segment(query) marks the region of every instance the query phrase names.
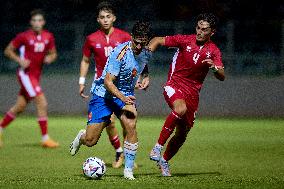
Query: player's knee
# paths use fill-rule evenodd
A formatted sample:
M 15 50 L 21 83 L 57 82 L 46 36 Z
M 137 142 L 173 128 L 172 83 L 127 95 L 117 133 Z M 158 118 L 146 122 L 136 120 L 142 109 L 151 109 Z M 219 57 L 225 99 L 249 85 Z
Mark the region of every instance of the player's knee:
M 187 108 L 185 103 L 181 103 L 179 104 L 174 107 L 174 111 L 179 115 L 182 116 L 187 112 Z
M 16 105 L 10 109 L 11 112 L 16 115 L 16 114 L 20 114 L 21 113 L 25 110 L 26 106 L 27 105 L 22 104 L 18 104 Z
M 89 147 L 91 147 L 95 145 L 96 145 L 97 141 L 93 139 L 89 138 L 86 138 L 85 141 L 85 145 Z

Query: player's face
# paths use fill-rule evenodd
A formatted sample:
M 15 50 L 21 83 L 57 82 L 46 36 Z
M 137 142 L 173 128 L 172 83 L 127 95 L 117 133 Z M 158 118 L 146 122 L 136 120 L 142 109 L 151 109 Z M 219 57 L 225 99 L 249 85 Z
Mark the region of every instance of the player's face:
M 34 31 L 39 32 L 42 30 L 43 30 L 43 28 L 45 24 L 45 20 L 43 16 L 39 14 L 40 15 L 35 15 L 31 18 L 30 23 L 31 26 Z
M 209 38 L 214 34 L 214 30 L 210 27 L 210 25 L 207 21 L 201 20 L 199 21 L 198 22 L 196 28 L 196 40 L 199 42 L 205 42 L 211 39 Z
M 147 45 L 149 41 L 147 37 L 136 37 L 132 36 L 132 49 L 135 54 L 138 55 L 140 54 L 143 48 Z
M 102 29 L 107 30 L 109 30 L 112 26 L 113 28 L 113 23 L 114 23 L 116 19 L 115 15 L 108 11 L 104 10 L 102 10 L 101 12 L 100 10 L 97 20 L 100 25 Z

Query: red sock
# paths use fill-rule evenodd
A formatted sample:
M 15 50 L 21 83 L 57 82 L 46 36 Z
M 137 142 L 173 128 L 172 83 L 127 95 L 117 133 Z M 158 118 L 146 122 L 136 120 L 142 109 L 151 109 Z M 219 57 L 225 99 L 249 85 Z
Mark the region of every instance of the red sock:
M 109 139 L 112 145 L 115 149 L 116 150 L 120 148 L 121 146 L 118 134 L 117 136 L 111 137 L 113 138 L 109 137 Z
M 12 113 L 11 112 L 7 112 L 4 117 L 0 123 L 0 127 L 5 128 L 14 120 L 16 116 Z
M 168 116 L 165 122 L 159 137 L 158 142 L 160 145 L 164 146 L 164 145 L 170 136 L 173 132 L 175 128 L 176 124 L 180 119 L 181 121 L 181 117 L 174 111 L 172 111 Z
M 47 134 L 48 122 L 47 117 L 40 117 L 39 116 L 38 121 L 40 127 L 42 136 L 46 135 Z
M 167 161 L 169 161 L 179 150 L 179 149 L 183 144 L 186 138 L 186 136 L 183 138 L 179 138 L 175 136 L 173 136 L 167 145 L 167 147 L 164 153 L 163 158 Z

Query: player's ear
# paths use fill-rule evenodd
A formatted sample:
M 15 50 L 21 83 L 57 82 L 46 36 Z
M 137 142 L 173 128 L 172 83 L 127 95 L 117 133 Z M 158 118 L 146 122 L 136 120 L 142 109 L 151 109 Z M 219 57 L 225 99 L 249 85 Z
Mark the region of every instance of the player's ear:
M 97 21 L 99 24 L 99 17 L 97 17 Z
M 114 14 L 113 18 L 113 22 L 117 21 L 116 20 L 116 16 Z

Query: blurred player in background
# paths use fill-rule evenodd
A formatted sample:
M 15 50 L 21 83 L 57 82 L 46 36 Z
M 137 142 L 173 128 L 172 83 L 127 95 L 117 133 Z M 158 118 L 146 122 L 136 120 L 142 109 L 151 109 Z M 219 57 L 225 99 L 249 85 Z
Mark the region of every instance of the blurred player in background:
M 85 80 L 89 67 L 91 55 L 95 56 L 94 57 L 96 69 L 94 79 L 101 77 L 104 68 L 107 61 L 107 58 L 114 48 L 118 45 L 127 41 L 131 40 L 130 34 L 126 32 L 114 27 L 113 25 L 116 19 L 114 8 L 109 2 L 105 1 L 99 3 L 97 7 L 97 21 L 100 26 L 99 30 L 87 36 L 85 43 L 83 47 L 83 57 L 81 63 L 80 73 L 79 88 L 79 92 L 82 98 L 89 98 L 84 94 L 85 84 Z M 115 168 L 120 168 L 123 162 L 123 150 L 121 146 L 117 128 L 115 126 L 115 115 L 113 114 L 111 118 L 111 122 L 106 129 L 110 141 L 116 152 L 115 160 L 112 165 Z M 147 89 L 149 82 L 148 71 L 147 66 L 143 73 L 143 78 L 142 83 L 137 88 L 143 89 Z
M 150 43 L 148 50 L 155 51 L 158 46 L 162 45 L 168 47 L 175 47 L 178 49 L 173 59 L 168 76 L 168 80 L 164 87 L 164 96 L 166 101 L 172 110 L 165 122 L 157 142 L 150 154 L 150 159 L 157 162 L 161 169 L 163 176 L 171 176 L 168 162 L 178 151 L 185 141 L 188 133 L 193 126 L 198 105 L 199 99 L 199 94 L 204 80 L 209 70 L 213 72 L 216 78 L 222 81 L 225 79 L 223 64 L 221 58 L 221 53 L 217 46 L 211 41 L 211 36 L 213 36 L 216 31 L 216 17 L 212 14 L 207 13 L 201 14 L 197 17 L 196 34 L 192 35 L 178 35 L 154 38 Z M 162 149 L 166 142 L 173 132 L 175 129 L 175 133 L 168 143 L 163 156 L 161 156 Z
M 40 86 L 40 78 L 43 64 L 50 64 L 56 60 L 57 56 L 55 41 L 53 34 L 44 29 L 45 21 L 44 12 L 38 9 L 31 12 L 30 29 L 17 35 L 8 45 L 5 50 L 5 55 L 12 60 L 18 63 L 20 67 L 17 71 L 18 80 L 20 84 L 21 88 L 17 98 L 16 104 L 6 113 L 0 124 L 0 146 L 2 146 L 2 135 L 3 131 L 16 117 L 19 113 L 23 112 L 28 103 L 32 100 L 34 100 L 37 108 L 38 119 L 38 123 L 41 129 L 42 139 L 41 143 L 42 147 L 53 148 L 58 147 L 59 144 L 51 139 L 48 134 L 47 102 L 46 98 Z M 19 49 L 20 55 L 15 52 Z
M 70 151 L 71 155 L 75 155 L 82 144 L 90 147 L 96 145 L 104 128 L 110 124 L 110 118 L 114 112 L 121 122 L 121 124 L 126 135 L 124 143 L 124 152 L 125 160 L 124 177 L 131 180 L 135 179 L 133 173 L 134 163 L 138 146 L 138 141 L 136 128 L 137 114 L 135 103 L 134 91 L 136 83 L 145 66 L 149 60 L 149 55 L 147 51 L 143 51 L 144 46 L 148 44 L 151 32 L 149 23 L 145 22 L 136 22 L 132 30 L 132 39 L 119 45 L 113 50 L 108 58 L 107 62 L 102 74 L 99 78 L 94 80 L 91 91 L 93 95 L 89 105 L 87 129 L 85 130 L 81 130 L 70 145 Z

